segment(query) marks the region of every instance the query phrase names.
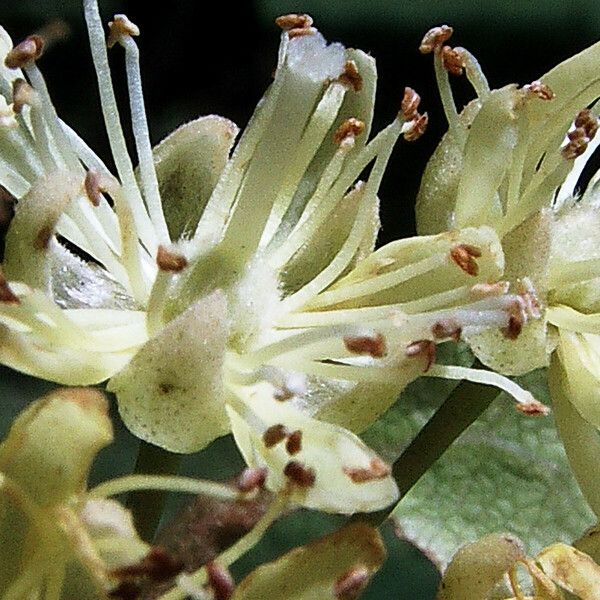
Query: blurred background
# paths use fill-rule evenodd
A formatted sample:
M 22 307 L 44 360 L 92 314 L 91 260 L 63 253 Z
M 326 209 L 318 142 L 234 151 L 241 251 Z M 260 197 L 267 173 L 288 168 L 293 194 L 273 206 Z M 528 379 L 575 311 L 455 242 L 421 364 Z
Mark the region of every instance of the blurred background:
M 149 10 L 146 2 L 131 0 L 99 0 L 106 21 L 116 13 L 125 13 L 141 28 L 140 44 L 148 115 L 154 144 L 178 125 L 203 114 L 218 113 L 244 126 L 271 78 L 280 33 L 273 22 L 276 16 L 290 12 L 309 12 L 326 38 L 368 51 L 378 60 L 379 83 L 374 130 L 384 127 L 396 114 L 406 84 L 421 93 L 423 110 L 429 111 L 430 126 L 426 135 L 414 144 L 400 144 L 393 157 L 381 190 L 383 227 L 380 242 L 414 233 L 414 200 L 425 163 L 446 128 L 435 86 L 431 56 L 421 56 L 417 49 L 424 31 L 445 22 L 456 29 L 451 44 L 465 46 L 477 56 L 493 88 L 512 82 L 524 84 L 536 79 L 552 66 L 600 39 L 600 3 L 596 0 L 410 0 L 257 0 L 241 3 L 217 2 L 209 4 L 195 0 L 173 0 L 159 9 Z M 16 42 L 39 29 L 57 39 L 40 61 L 58 111 L 106 161 L 110 162 L 79 0 L 1 0 L 0 21 Z M 420 553 L 397 539 L 391 526 L 385 532 L 390 558 L 366 595 L 367 600 L 426 600 L 434 597 L 437 580 L 435 569 Z M 277 525 L 270 541 L 237 567 L 240 574 L 254 562 L 265 560 L 335 525 L 335 519 L 303 515 Z M 0 373 L 0 436 L 5 433 L 13 416 L 28 402 L 51 386 L 3 369 Z M 215 442 L 201 458 L 191 457 L 184 466 L 185 472 L 219 478 L 230 477 L 241 468 L 228 438 Z M 93 477 L 97 480 L 132 470 L 137 443 L 125 431 L 118 431 L 118 444 L 105 452 Z M 123 55 L 119 49 L 110 53 L 118 94 L 125 108 Z M 468 101 L 468 86 L 455 79 L 458 100 Z

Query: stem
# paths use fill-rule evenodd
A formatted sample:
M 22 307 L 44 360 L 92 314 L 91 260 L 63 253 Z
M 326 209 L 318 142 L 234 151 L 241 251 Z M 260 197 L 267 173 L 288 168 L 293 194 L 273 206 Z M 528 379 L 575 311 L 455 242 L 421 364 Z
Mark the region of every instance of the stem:
M 463 432 L 476 420 L 499 394 L 499 390 L 494 387 L 464 381 L 459 384 L 399 457 L 393 464 L 392 474 L 398 485 L 401 497 L 405 495 Z M 359 520 L 364 520 L 375 525 L 380 525 L 398 505 L 393 506 L 375 513 L 357 515 Z
M 218 564 L 224 567 L 228 567 L 256 545 L 262 538 L 271 525 L 280 517 L 289 505 L 289 498 L 288 494 L 285 490 L 275 498 L 265 514 L 256 524 L 250 532 L 240 539 L 214 559 Z M 200 588 L 206 584 L 207 576 L 205 567 L 203 567 L 193 573 L 183 576 L 191 586 Z M 181 600 L 188 595 L 179 587 L 175 587 L 164 594 L 158 600 Z
M 150 491 L 137 491 L 130 494 L 127 503 L 128 508 L 132 510 L 137 531 L 144 540 L 152 542 L 163 511 L 168 492 L 164 490 L 152 490 Z M 134 473 L 152 475 L 170 475 L 177 474 L 182 456 L 172 453 L 141 440 Z

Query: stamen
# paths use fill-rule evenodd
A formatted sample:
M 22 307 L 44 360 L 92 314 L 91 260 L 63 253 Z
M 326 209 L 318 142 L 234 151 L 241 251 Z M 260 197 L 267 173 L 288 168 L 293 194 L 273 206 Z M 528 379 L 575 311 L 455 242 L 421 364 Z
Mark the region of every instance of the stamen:
M 442 49 L 442 64 L 447 71 L 453 75 L 458 76 L 462 75 L 465 67 L 465 63 L 462 55 L 459 51 L 448 46 L 444 46 Z
M 141 198 L 130 158 L 127 149 L 113 87 L 105 44 L 104 32 L 98 9 L 97 0 L 84 0 L 84 11 L 90 39 L 90 45 L 97 76 L 103 114 L 106 128 L 115 164 L 120 178 L 123 184 L 123 195 L 134 221 L 130 225 L 151 254 L 155 254 L 157 249 L 156 233 Z
M 313 35 L 317 33 L 317 29 L 310 27 L 304 27 L 300 28 L 296 28 L 288 30 L 287 33 L 290 39 L 306 36 Z
M 212 590 L 214 596 L 214 600 L 229 600 L 233 595 L 235 588 L 234 581 L 227 568 L 221 566 L 214 561 L 210 561 L 206 566 L 206 570 L 208 579 L 208 584 Z
M 142 187 L 150 218 L 160 239 L 163 243 L 170 240 L 166 221 L 164 216 L 152 151 L 143 94 L 142 83 L 139 61 L 139 49 L 131 36 L 139 35 L 139 29 L 124 15 L 116 15 L 111 25 L 110 35 L 124 47 L 125 51 L 126 69 L 128 84 L 132 126 L 139 163 Z
M 453 261 L 458 266 L 466 273 L 472 276 L 477 276 L 479 272 L 479 266 L 475 259 L 481 257 L 482 253 L 481 249 L 475 246 L 467 244 L 460 244 L 453 247 L 450 251 L 450 256 Z
M 358 468 L 344 467 L 343 472 L 355 483 L 366 483 L 375 480 L 385 479 L 391 472 L 391 468 L 379 458 L 373 458 L 370 462 L 369 467 Z
M 531 82 L 531 84 L 524 85 L 523 89 L 525 93 L 531 96 L 534 96 L 540 99 L 548 101 L 554 99 L 555 95 L 551 88 L 547 85 L 538 80 Z
M 549 408 L 537 401 L 531 393 L 521 387 L 516 383 L 506 377 L 494 372 L 481 369 L 474 369 L 465 367 L 442 365 L 433 365 L 425 376 L 445 378 L 455 380 L 467 380 L 476 383 L 495 386 L 509 394 L 520 405 L 519 410 L 525 413 L 538 414 L 545 415 L 550 413 Z
M 302 449 L 302 431 L 297 430 L 288 435 L 286 443 L 286 450 L 288 454 L 293 455 L 298 454 Z
M 431 29 L 424 36 L 419 49 L 422 54 L 434 53 L 434 68 L 440 96 L 444 110 L 445 115 L 450 129 L 456 132 L 460 132 L 458 113 L 454 101 L 447 71 L 444 65 L 442 55 L 442 49 L 443 45 L 451 36 L 453 32 L 452 28 L 446 25 L 442 25 Z
M 178 273 L 188 266 L 188 260 L 184 255 L 173 252 L 169 250 L 163 245 L 159 245 L 156 258 L 157 265 L 161 271 L 173 273 Z
M 353 353 L 361 355 L 368 355 L 374 358 L 379 358 L 383 357 L 388 353 L 384 336 L 380 333 L 373 336 L 347 336 L 343 338 L 344 344 L 347 350 Z
M 462 334 L 462 328 L 455 320 L 447 319 L 436 322 L 431 328 L 432 334 L 436 340 L 444 340 L 449 338 L 456 342 L 459 342 Z
M 334 143 L 339 144 L 346 143 L 349 138 L 353 141 L 365 131 L 365 123 L 358 119 L 351 117 L 342 123 L 338 128 L 334 134 Z
M 423 54 L 427 54 L 433 52 L 438 52 L 442 46 L 453 34 L 453 28 L 446 25 L 440 25 L 442 26 L 435 27 L 429 30 L 424 36 L 419 47 L 419 51 Z
M 286 464 L 283 473 L 293 483 L 302 488 L 308 488 L 314 486 L 316 479 L 316 474 L 314 470 L 297 461 L 291 461 Z
M 430 340 L 418 340 L 408 345 L 405 351 L 405 355 L 410 358 L 425 358 L 425 366 L 423 372 L 428 372 L 434 364 L 436 357 L 436 344 Z
M 367 585 L 369 578 L 369 572 L 367 568 L 360 566 L 353 568 L 344 574 L 335 582 L 334 593 L 336 600 L 357 600 Z
M 4 65 L 10 69 L 15 69 L 22 68 L 33 62 L 39 58 L 43 51 L 43 39 L 37 35 L 31 35 L 12 49 L 6 56 Z
M 247 468 L 242 471 L 236 482 L 237 489 L 241 492 L 245 494 L 252 492 L 259 488 L 263 487 L 266 481 L 268 470 L 264 467 L 255 467 L 253 468 Z
M 421 99 L 420 95 L 413 89 L 409 87 L 405 87 L 404 94 L 401 104 L 401 112 L 405 121 L 410 121 L 419 117 L 418 109 Z
M 362 78 L 359 73 L 355 60 L 348 60 L 345 64 L 343 73 L 338 77 L 338 81 L 352 88 L 356 92 L 362 91 L 363 86 L 363 82 Z
M 277 424 L 268 428 L 264 433 L 262 437 L 263 442 L 266 448 L 271 448 L 283 441 L 288 435 L 288 429 L 282 424 Z
M 418 116 L 410 122 L 405 125 L 409 126 L 403 128 L 403 136 L 406 141 L 410 142 L 415 141 L 421 137 L 425 133 L 428 123 L 428 113 L 421 115 L 417 113 Z
M 469 293 L 472 298 L 477 300 L 491 297 L 502 296 L 508 292 L 510 285 L 509 281 L 502 281 L 491 284 L 489 283 L 479 283 L 472 286 Z
M 509 309 L 508 325 L 500 330 L 507 339 L 513 340 L 517 339 L 522 331 L 523 327 L 527 320 L 527 316 L 524 310 L 523 303 L 519 301 L 514 301 Z
M 102 198 L 102 193 L 107 191 L 101 184 L 100 175 L 95 171 L 91 170 L 86 173 L 84 184 L 84 188 L 87 196 L 93 206 L 97 207 L 100 205 Z
M 31 105 L 34 101 L 34 92 L 32 87 L 23 79 L 18 78 L 13 83 L 13 109 L 16 114 L 21 114 L 22 111 L 25 105 Z
M 282 30 L 287 31 L 294 29 L 310 28 L 313 24 L 313 20 L 311 16 L 307 14 L 295 13 L 290 13 L 292 14 L 283 15 L 276 18 L 275 22 Z
M 123 43 L 123 38 L 130 36 L 139 36 L 140 32 L 139 28 L 123 14 L 118 14 L 114 16 L 114 20 L 108 23 L 109 31 L 109 35 L 107 39 L 107 46 L 110 50 L 116 43 Z

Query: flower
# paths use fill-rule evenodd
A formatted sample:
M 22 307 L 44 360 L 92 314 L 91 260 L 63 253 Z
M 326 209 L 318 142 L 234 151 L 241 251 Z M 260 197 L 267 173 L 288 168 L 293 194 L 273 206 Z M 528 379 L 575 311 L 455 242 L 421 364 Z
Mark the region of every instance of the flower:
M 124 46 L 132 122 L 139 166 L 135 171 L 126 148 L 109 71 L 104 32 L 95 0 L 83 1 L 106 127 L 118 175 L 117 179 L 77 134 L 57 117 L 36 62 L 43 44 L 35 35 L 13 48 L 5 33 L 2 38 L 4 66 L 0 72 L 4 120 L 0 133 L 10 149 L 0 157 L 0 183 L 19 201 L 7 235 L 0 305 L 0 361 L 28 373 L 68 385 L 92 384 L 108 379 L 124 422 L 136 436 L 175 452 L 194 452 L 231 430 L 249 465 L 270 467 L 267 485 L 274 490 L 293 484 L 296 500 L 306 506 L 340 512 L 377 510 L 397 499 L 397 489 L 387 466 L 354 435 L 388 409 L 404 386 L 425 371 L 434 376 L 469 377 L 471 370 L 434 365 L 435 344 L 489 328 L 507 328 L 517 297 L 492 284 L 502 276 L 503 257 L 496 233 L 486 225 L 452 233 L 402 240 L 373 251 L 379 225 L 377 191 L 394 144 L 400 136 L 413 141 L 423 132 L 428 118 L 418 112 L 419 96 L 408 87 L 398 116 L 369 142 L 377 72 L 372 58 L 362 52 L 327 43 L 307 15 L 289 15 L 278 20 L 283 32 L 275 78 L 230 156 L 238 130 L 232 122 L 212 114 L 182 126 L 152 150 L 145 115 L 135 37 L 140 31 L 122 14 L 111 22 L 108 44 Z M 512 389 L 527 404 L 531 398 L 498 375 L 483 373 L 478 378 Z M 370 166 L 365 182 L 358 178 Z
M 542 316 L 523 326 L 521 314 L 516 313 L 513 328 L 522 332 L 517 340 L 509 342 L 492 330 L 472 337 L 468 340 L 478 359 L 503 374 L 518 375 L 539 367 L 550 366 L 549 379 L 557 424 L 583 492 L 596 513 L 600 514 L 596 469 L 600 448 L 594 428 L 600 428 L 600 223 L 598 173 L 582 191 L 578 180 L 599 144 L 597 102 L 600 95 L 600 79 L 597 68 L 600 58 L 599 42 L 565 61 L 537 80 L 520 88 L 513 84 L 492 91 L 474 57 L 464 49 L 444 46 L 452 30 L 445 26 L 427 34 L 436 40 L 432 45 L 439 87 L 450 127 L 433 156 L 424 175 L 417 206 L 418 231 L 429 234 L 445 229 L 487 225 L 494 228 L 500 237 L 506 261 L 505 277 L 522 290 L 524 304 Z M 450 93 L 448 56 L 458 61 L 478 95 L 459 115 Z
M 93 460 L 98 451 L 112 441 L 112 428 L 107 415 L 107 402 L 101 393 L 91 390 L 73 388 L 59 390 L 32 404 L 18 417 L 0 448 L 0 555 L 2 562 L 0 589 L 3 598 L 30 598 L 42 593 L 59 598 L 63 589 L 69 597 L 105 597 L 105 591 L 118 583 L 111 575 L 114 569 L 139 561 L 148 551 L 148 546 L 137 537 L 130 514 L 115 501 L 92 496 L 86 492 L 86 480 Z

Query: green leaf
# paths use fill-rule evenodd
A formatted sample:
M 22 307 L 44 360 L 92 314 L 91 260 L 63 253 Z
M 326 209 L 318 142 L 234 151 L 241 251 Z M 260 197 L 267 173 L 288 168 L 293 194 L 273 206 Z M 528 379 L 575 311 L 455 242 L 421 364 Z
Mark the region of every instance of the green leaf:
M 405 536 L 442 565 L 446 564 L 460 546 L 495 531 L 508 531 L 524 540 L 533 555 L 552 542 L 561 541 L 570 542 L 581 535 L 595 521 L 575 482 L 556 431 L 552 417 L 528 417 L 516 411 L 503 393 L 461 436 L 402 499 L 393 514 Z M 517 380 L 541 401 L 548 402 L 545 370 L 539 370 Z M 404 418 L 420 424 L 431 410 L 428 406 L 422 407 L 412 398 L 404 397 L 405 404 L 410 402 L 410 412 L 403 406 Z

